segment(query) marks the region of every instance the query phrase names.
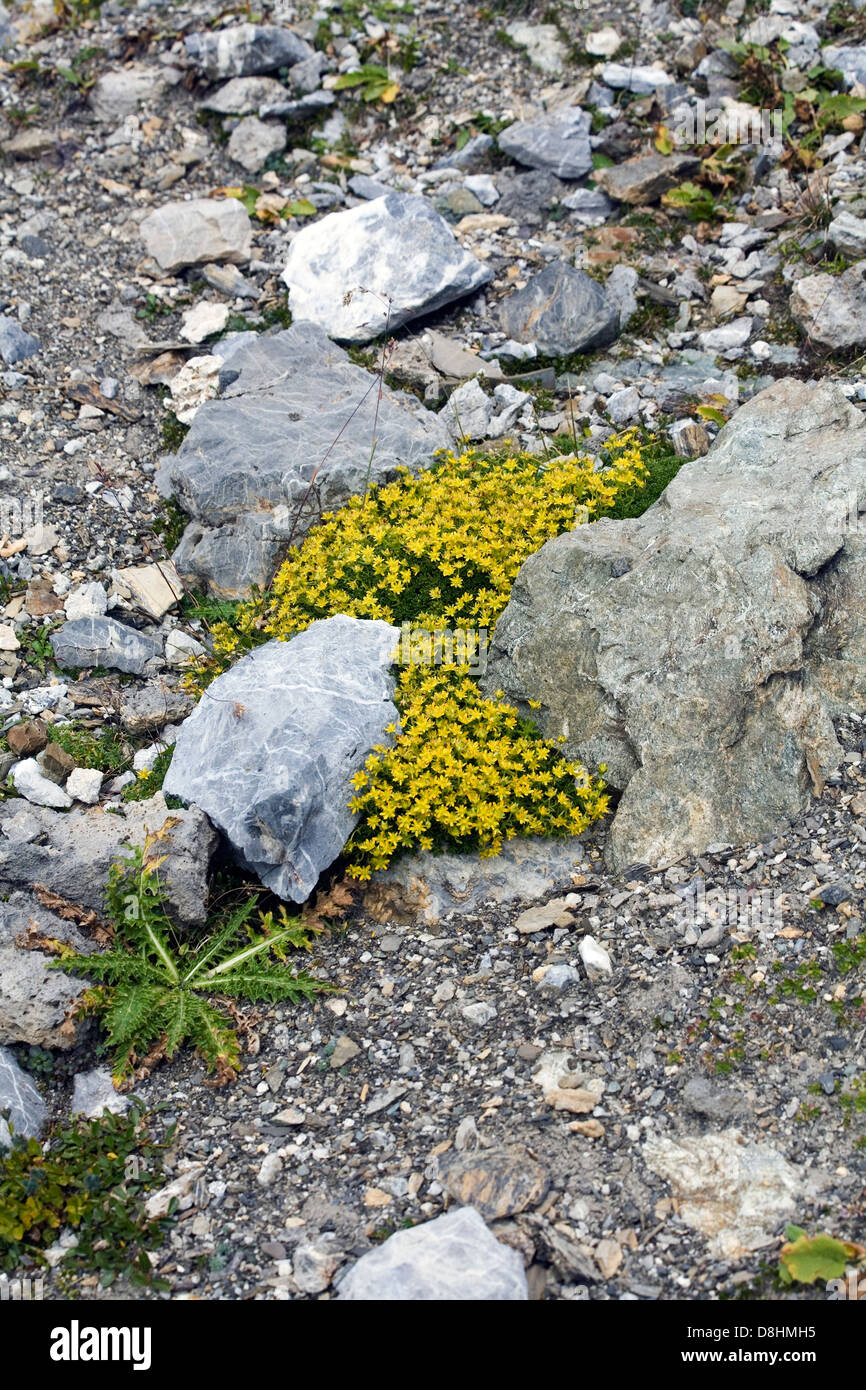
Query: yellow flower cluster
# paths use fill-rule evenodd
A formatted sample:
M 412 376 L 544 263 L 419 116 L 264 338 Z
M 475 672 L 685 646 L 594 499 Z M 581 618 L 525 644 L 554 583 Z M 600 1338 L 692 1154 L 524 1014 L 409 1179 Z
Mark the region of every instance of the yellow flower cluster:
M 401 731 L 393 747 L 377 746 L 353 780 L 357 793 L 350 807 L 362 817 L 346 847 L 350 876 L 367 880 L 373 870 L 386 867 L 396 853 L 409 848 L 478 850 L 483 857 L 499 853 L 503 840 L 518 835 L 577 836 L 607 810 L 608 802 L 601 779 L 589 777 L 579 765 L 571 764 L 541 738 L 534 725 L 503 703 L 482 697 L 476 684 L 463 670 L 409 667 L 400 674 L 397 702 L 401 713 Z
M 326 514 L 279 570 L 269 595 L 242 607 L 232 624 L 214 628 L 216 660 L 203 678 L 268 636 L 286 639 L 318 619 L 342 613 L 428 629 L 495 627 L 522 563 L 552 537 L 612 510 L 620 496 L 643 486 L 649 476 L 637 431 L 630 431 L 607 443 L 604 462 L 572 455 L 546 460 L 527 454 L 448 453 L 417 477 L 402 469 L 397 481 L 350 500 L 339 512 Z M 579 834 L 609 806 L 603 782 L 568 762 L 507 704 L 484 698 L 466 667 L 413 665 L 402 671 L 395 698 L 401 717 L 393 747 L 376 746 L 356 778 L 352 808 L 360 818 L 346 848 L 352 875 L 366 879 L 402 850 L 452 848 L 498 854 L 504 839 L 519 835 L 569 836 Z
M 240 615 L 238 626 L 220 625 L 214 634 L 219 653 L 234 652 L 251 629 L 285 639 L 317 619 L 340 613 L 435 629 L 449 626 L 494 628 L 522 563 L 551 538 L 609 510 L 624 489 L 644 482 L 647 473 L 637 432 L 630 431 L 609 442 L 605 467 L 590 457 L 567 456 L 546 461 L 528 454 L 483 456 L 471 450 L 456 456 L 452 453 L 416 477 L 402 469 L 399 480 L 349 500 L 337 513 L 327 513 L 276 574 L 267 608 L 253 603 Z

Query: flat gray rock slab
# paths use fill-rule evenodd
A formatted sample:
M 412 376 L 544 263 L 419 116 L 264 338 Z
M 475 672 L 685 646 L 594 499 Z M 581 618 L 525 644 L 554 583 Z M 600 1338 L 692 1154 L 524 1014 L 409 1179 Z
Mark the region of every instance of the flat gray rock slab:
M 8 1049 L 0 1047 L 0 1111 L 9 1110 L 9 1116 L 15 1135 L 25 1138 L 38 1136 L 47 1112 L 47 1107 L 30 1078 L 17 1063 Z M 10 1127 L 0 1115 L 0 1149 L 10 1146 Z
M 55 658 L 62 669 L 73 670 L 102 667 L 130 674 L 141 675 L 161 662 L 163 651 L 163 640 L 151 637 L 111 618 L 94 616 L 67 621 L 50 637 Z
M 424 197 L 391 193 L 350 210 L 333 213 L 298 232 L 290 247 L 283 278 L 288 287 L 292 316 L 317 323 L 335 340 L 366 343 L 387 329 L 393 330 L 422 313 L 429 313 L 482 287 L 492 279 L 492 270 L 463 248 L 448 225 Z
M 445 425 L 413 396 L 384 389 L 376 421 L 377 377 L 357 365 L 313 323 L 299 323 L 273 336 L 254 336 L 234 351 L 221 376 L 221 395 L 201 405 L 178 452 L 162 459 L 156 480 L 163 495 L 174 494 L 193 520 L 174 559 L 179 572 L 233 596 L 270 581 L 280 548 L 292 531 L 300 539 L 324 511 L 334 509 L 368 486 L 393 479 L 400 464 L 415 472 L 433 462 L 435 452 L 449 443 Z M 376 448 L 370 461 L 375 426 Z
M 619 331 L 620 316 L 618 303 L 590 275 L 559 260 L 548 266 L 525 285 L 500 303 L 499 310 L 500 324 L 509 337 L 521 342 L 536 342 L 540 353 L 551 356 L 559 356 L 607 345 L 615 339 Z
M 186 36 L 184 42 L 188 57 L 212 80 L 266 73 L 284 67 L 291 67 L 313 56 L 314 51 L 308 43 L 292 30 L 281 26 L 244 24 L 215 31 L 203 31 Z
M 516 122 L 499 133 L 498 142 L 500 149 L 517 161 L 532 168 L 548 170 L 561 179 L 579 179 L 592 170 L 592 151 L 590 143 L 591 118 L 590 113 L 575 107 L 563 114 L 529 122 Z
M 527 1301 L 528 1291 L 522 1258 L 515 1250 L 498 1242 L 477 1211 L 465 1206 L 414 1228 L 395 1232 L 385 1243 L 363 1255 L 338 1284 L 338 1297 L 342 1300 L 365 1301 Z
M 209 687 L 193 715 L 183 723 L 163 790 L 196 803 L 224 833 L 236 856 L 281 898 L 303 903 L 315 888 L 320 873 L 338 857 L 358 818 L 348 809 L 353 793 L 351 778 L 359 770 L 375 744 L 390 742 L 384 728 L 397 719 L 391 670 L 400 630 L 382 622 L 340 616 L 319 621 L 286 642 L 272 641 L 250 653 Z
M 202 110 L 210 110 L 225 115 L 240 115 L 256 113 L 262 105 L 288 100 L 287 89 L 276 79 L 264 76 L 260 77 L 233 77 L 223 86 L 208 95 L 201 103 Z
M 704 458 L 686 464 L 656 504 L 640 518 L 582 526 L 547 543 L 521 570 L 494 636 L 483 686 L 501 690 L 528 714 L 528 699 L 541 701 L 536 721 L 549 739 L 565 735 L 564 754 L 592 769 L 605 762 L 608 782 L 623 792 L 607 841 L 607 859 L 617 871 L 634 862 L 663 865 L 715 843 L 742 844 L 760 839 L 803 811 L 842 757 L 830 716 L 866 705 L 866 535 L 861 524 L 850 524 L 851 500 L 866 495 L 866 419 L 835 386 L 782 379 L 737 411 Z
M 140 225 L 140 233 L 147 251 L 164 271 L 170 272 L 189 266 L 215 262 L 246 263 L 251 257 L 251 226 L 249 217 L 242 203 L 236 198 L 215 199 L 202 198 L 169 203 L 149 214 Z
M 684 179 L 698 170 L 701 161 L 690 155 L 676 154 L 666 156 L 655 153 L 636 157 L 619 164 L 597 170 L 594 177 L 596 185 L 612 198 L 633 205 L 651 204 Z

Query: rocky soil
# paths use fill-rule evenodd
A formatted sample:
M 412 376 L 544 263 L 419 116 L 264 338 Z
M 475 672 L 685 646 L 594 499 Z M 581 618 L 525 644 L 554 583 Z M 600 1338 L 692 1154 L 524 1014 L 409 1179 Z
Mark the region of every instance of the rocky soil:
M 682 458 L 702 458 L 730 413 L 778 380 L 833 383 L 855 413 L 866 409 L 866 134 L 866 10 L 825 0 L 707 3 L 461 6 L 458 41 L 449 4 L 263 4 L 260 34 L 217 39 L 248 19 L 204 3 L 32 3 L 0 12 L 0 716 L 2 723 L 0 1041 L 37 1082 L 41 1100 L 0 1060 L 0 1093 L 38 1124 L 105 1101 L 82 1092 L 82 1076 L 101 1063 L 92 1032 L 60 1036 L 68 998 L 23 978 L 17 943 L 35 882 L 96 910 L 113 847 L 165 821 L 165 801 L 122 802 L 123 787 L 156 763 L 191 710 L 182 668 L 209 636 L 190 591 L 232 597 L 268 580 L 302 505 L 303 525 L 365 486 L 372 416 L 359 416 L 313 495 L 310 471 L 371 381 L 383 333 L 391 336 L 378 469 L 466 433 L 538 450 L 575 429 L 591 451 L 632 422 L 665 435 Z M 453 864 L 426 860 L 424 900 L 382 885 L 315 943 L 311 968 L 335 990 L 309 1005 L 245 1008 L 244 1067 L 235 1085 L 213 1089 L 191 1056 L 153 1070 L 135 1092 L 179 1124 L 165 1172 L 180 1200 L 180 1220 L 154 1262 L 176 1298 L 297 1299 L 345 1296 L 384 1295 L 360 1257 L 460 1206 L 474 1206 L 488 1227 L 460 1229 L 480 1298 L 625 1299 L 825 1298 L 821 1287 L 782 1291 L 774 1276 L 787 1223 L 857 1241 L 866 1226 L 866 928 L 866 709 L 832 700 L 837 769 L 814 774 L 812 802 L 756 844 L 709 843 L 660 870 L 640 862 L 609 869 L 608 828 L 460 880 Z M 699 176 L 711 149 L 667 144 L 699 98 L 732 119 L 757 86 L 796 101 L 800 151 L 735 143 L 694 217 L 667 196 Z M 170 830 L 168 880 L 177 919 L 199 925 L 216 834 L 194 809 Z M 73 720 L 135 752 L 101 777 L 55 744 L 51 730 Z M 841 73 L 824 88 L 855 104 L 831 126 L 807 75 L 821 63 Z M 776 45 L 785 68 L 742 71 L 724 44 Z M 386 69 L 374 91 L 337 84 L 364 61 Z M 516 1256 L 488 1259 L 488 1232 Z M 295 426 L 291 458 L 280 452 L 287 419 Z M 78 1291 L 101 1298 L 94 1275 Z

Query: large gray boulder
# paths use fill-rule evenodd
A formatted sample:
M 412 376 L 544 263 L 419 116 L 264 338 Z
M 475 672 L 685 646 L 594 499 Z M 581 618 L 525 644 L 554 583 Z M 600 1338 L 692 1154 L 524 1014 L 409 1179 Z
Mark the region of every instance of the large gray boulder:
M 376 420 L 377 377 L 356 365 L 313 323 L 298 323 L 272 336 L 255 336 L 233 351 L 220 376 L 220 396 L 201 405 L 178 452 L 163 459 L 156 480 L 163 495 L 174 494 L 193 519 L 174 558 L 178 572 L 225 595 L 238 596 L 270 581 L 282 547 L 292 533 L 299 540 L 323 511 L 334 509 L 367 486 L 393 479 L 399 464 L 416 471 L 432 462 L 435 451 L 449 442 L 444 425 L 413 396 L 384 389 Z M 376 448 L 370 460 L 375 425 Z
M 142 846 L 147 836 L 166 827 L 160 853 L 166 856 L 160 870 L 172 916 L 182 925 L 199 926 L 206 922 L 207 874 L 219 838 L 203 814 L 195 808 L 169 811 L 161 791 L 145 801 L 127 803 L 118 814 L 98 807 L 60 812 L 12 798 L 0 804 L 0 893 L 41 884 L 65 898 L 102 914 L 104 907 L 104 891 L 111 863 L 129 853 L 129 847 Z
M 396 1232 L 382 1245 L 367 1252 L 353 1265 L 339 1283 L 338 1296 L 341 1300 L 362 1301 L 527 1301 L 528 1291 L 522 1258 L 514 1249 L 498 1242 L 474 1207 L 461 1207 L 416 1227 Z
M 661 865 L 714 842 L 741 843 L 765 836 L 802 810 L 841 758 L 830 714 L 866 703 L 866 545 L 858 511 L 866 508 L 866 418 L 832 385 L 779 381 L 737 412 L 704 458 L 685 465 L 657 503 L 637 520 L 596 522 L 551 540 L 523 566 L 494 636 L 485 681 L 488 692 L 501 688 L 527 714 L 530 697 L 543 706 L 535 717 L 548 738 L 565 737 L 563 752 L 593 768 L 605 762 L 608 782 L 623 793 L 608 839 L 608 861 L 618 870 L 637 860 Z
M 8 1110 L 12 1128 L 17 1136 L 28 1138 L 38 1135 L 47 1113 L 47 1107 L 30 1079 L 16 1062 L 12 1054 L 6 1048 L 0 1048 L 0 1111 Z M 9 1124 L 0 1115 L 0 1149 L 9 1147 L 11 1138 Z
M 72 670 L 101 667 L 129 674 L 141 675 L 161 664 L 163 649 L 163 639 L 150 636 L 114 619 L 103 616 L 94 616 L 75 619 L 65 622 L 50 638 L 55 659 L 62 668 Z
M 335 212 L 301 230 L 292 241 L 282 278 L 289 288 L 289 302 L 293 317 L 318 323 L 334 340 L 361 343 L 370 341 L 388 329 L 392 331 L 418 315 L 428 313 L 479 289 L 493 278 L 493 270 L 463 248 L 448 225 L 425 197 L 391 193 L 345 211 Z
M 540 352 L 554 357 L 610 344 L 619 333 L 620 315 L 619 303 L 585 272 L 558 260 L 530 279 L 523 289 L 516 291 L 500 303 L 499 312 L 502 327 L 509 337 L 520 342 L 536 342 Z
M 391 670 L 400 630 L 385 623 L 338 616 L 315 623 L 286 642 L 274 640 L 250 653 L 209 687 L 192 716 L 183 723 L 163 789 L 197 804 L 224 833 L 238 859 L 282 898 L 302 903 L 311 895 L 320 873 L 338 857 L 358 818 L 348 809 L 353 793 L 351 780 L 376 744 L 388 744 L 386 726 L 397 720 Z

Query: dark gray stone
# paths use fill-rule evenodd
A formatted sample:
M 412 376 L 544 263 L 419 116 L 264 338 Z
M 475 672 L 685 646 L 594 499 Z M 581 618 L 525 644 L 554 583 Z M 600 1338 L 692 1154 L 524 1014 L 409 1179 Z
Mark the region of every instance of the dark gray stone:
M 160 663 L 163 652 L 162 639 L 150 637 L 109 617 L 86 617 L 65 622 L 50 638 L 56 662 L 63 668 L 71 670 L 100 667 L 138 675 L 144 674 L 151 664 Z
M 272 25 L 243 24 L 220 30 L 199 32 L 185 37 L 184 42 L 189 58 L 213 80 L 266 73 L 282 67 L 291 67 L 312 57 L 315 52 L 308 43 L 290 29 Z
M 233 597 L 270 580 L 281 547 L 293 529 L 300 539 L 324 510 L 332 510 L 366 487 L 393 478 L 398 464 L 416 470 L 431 463 L 435 451 L 449 442 L 443 424 L 413 396 L 385 389 L 379 407 L 376 449 L 370 464 L 371 445 L 376 409 L 377 377 L 357 366 L 315 324 L 299 323 L 273 336 L 252 337 L 233 351 L 221 376 L 222 395 L 201 405 L 178 452 L 163 459 L 156 478 L 163 495 L 174 494 L 193 519 L 173 560 L 179 572 Z
M 57 958 L 48 952 L 19 945 L 19 940 L 27 941 L 30 932 L 69 946 L 79 954 L 88 955 L 95 950 L 93 940 L 72 923 L 43 907 L 29 893 L 18 891 L 0 905 L 0 1043 L 19 1043 L 46 1048 L 69 1049 L 80 1039 L 88 1025 L 71 1019 L 73 1008 L 87 986 L 83 979 L 53 968 Z
M 531 279 L 524 289 L 515 292 L 499 305 L 500 324 L 508 336 L 522 342 L 536 341 L 540 352 L 550 356 L 559 356 L 607 345 L 615 339 L 619 330 L 619 311 L 617 303 L 607 296 L 601 286 L 583 271 L 558 260 Z
M 40 343 L 34 336 L 26 332 L 15 319 L 0 314 L 0 355 L 7 366 L 12 366 L 35 355 L 40 349 Z
M 211 685 L 193 714 L 182 726 L 163 790 L 197 804 L 224 833 L 237 857 L 280 897 L 303 903 L 314 889 L 320 873 L 338 857 L 357 820 L 349 808 L 353 778 L 376 743 L 388 743 L 385 726 L 397 720 L 390 670 L 400 631 L 384 623 L 339 616 L 317 622 L 286 642 L 272 641 L 250 653 Z
M 699 168 L 701 162 L 692 155 L 677 154 L 666 156 L 659 154 L 642 155 L 613 166 L 597 170 L 595 174 L 595 183 L 613 199 L 635 205 L 652 203 Z
M 590 141 L 591 117 L 589 112 L 575 107 L 563 114 L 528 122 L 518 121 L 499 133 L 498 142 L 500 149 L 517 161 L 530 167 L 548 170 L 562 179 L 580 179 L 593 168 Z

